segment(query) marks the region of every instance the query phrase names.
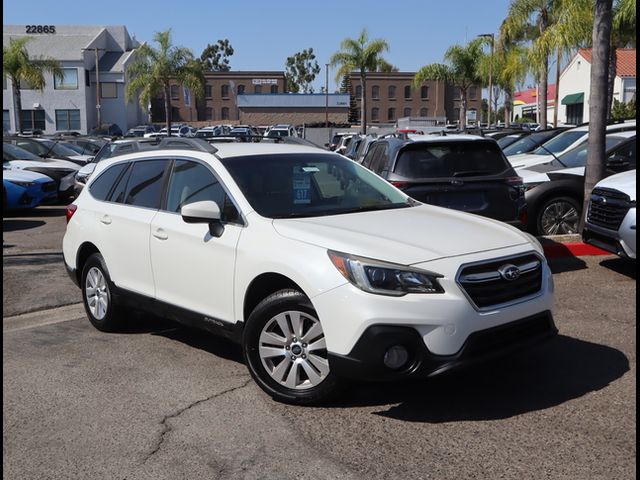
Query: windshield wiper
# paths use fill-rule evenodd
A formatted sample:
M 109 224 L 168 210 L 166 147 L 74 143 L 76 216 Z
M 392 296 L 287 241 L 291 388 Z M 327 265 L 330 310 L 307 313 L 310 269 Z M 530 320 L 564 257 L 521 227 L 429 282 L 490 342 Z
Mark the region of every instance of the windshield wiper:
M 493 171 L 489 170 L 470 170 L 468 171 L 461 171 L 455 172 L 451 175 L 454 177 L 475 176 L 480 175 L 484 175 L 494 173 Z
M 553 156 L 554 160 L 557 160 L 563 167 L 567 168 L 567 165 L 562 162 L 553 152 L 544 146 L 544 144 L 543 144 L 538 148 L 541 148 L 552 156 Z

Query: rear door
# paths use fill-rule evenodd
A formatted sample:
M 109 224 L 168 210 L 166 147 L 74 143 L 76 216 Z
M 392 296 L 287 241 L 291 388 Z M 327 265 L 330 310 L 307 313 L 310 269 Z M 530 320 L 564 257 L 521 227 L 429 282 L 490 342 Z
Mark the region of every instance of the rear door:
M 450 142 L 439 143 L 431 142 L 417 142 L 406 145 L 399 151 L 391 180 L 404 183 L 403 191 L 417 200 L 426 203 L 485 216 L 504 221 L 518 220 L 518 216 L 525 203 L 514 171 L 505 158 L 496 142 L 492 141 L 476 141 Z
M 162 158 L 151 160 L 137 160 L 131 163 L 121 175 L 117 183 L 108 195 L 108 201 L 101 202 L 94 214 L 100 240 L 99 248 L 103 255 L 113 281 L 118 287 L 150 297 L 155 295 L 149 248 L 151 221 L 159 209 L 163 189 L 170 161 Z M 103 174 L 88 187 L 90 192 L 94 191 Z
M 151 227 L 150 247 L 157 299 L 202 315 L 205 321 L 222 321 L 236 323 L 233 308 L 233 283 L 236 253 L 236 248 L 243 226 L 238 210 L 223 186 L 208 165 L 195 159 L 175 159 L 167 189 L 166 199 L 162 208 L 153 219 Z M 224 230 L 220 237 L 212 236 L 207 223 L 186 223 L 179 214 L 182 205 L 205 200 L 215 201 L 220 208 Z

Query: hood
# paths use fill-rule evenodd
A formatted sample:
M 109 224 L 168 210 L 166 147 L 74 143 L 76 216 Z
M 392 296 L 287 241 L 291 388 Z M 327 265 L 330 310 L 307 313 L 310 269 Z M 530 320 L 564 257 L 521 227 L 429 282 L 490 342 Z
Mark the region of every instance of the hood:
M 553 160 L 553 156 L 549 155 L 525 154 L 520 154 L 507 157 L 514 169 L 523 168 L 528 168 L 535 165 L 551 162 Z
M 608 188 L 617 190 L 628 195 L 631 200 L 636 200 L 636 169 L 629 171 L 620 173 L 609 177 L 597 183 L 596 187 Z
M 76 171 L 81 167 L 77 164 L 67 160 L 51 159 L 43 159 L 39 160 L 13 160 L 9 161 L 11 169 L 23 169 L 31 167 L 35 168 L 60 169 L 67 169 Z
M 22 170 L 3 170 L 3 180 L 11 181 L 30 182 L 47 182 L 52 181 L 52 179 L 41 173 Z
M 350 254 L 407 265 L 438 259 L 530 243 L 529 238 L 523 233 L 504 223 L 474 215 L 429 205 L 421 205 L 408 208 L 299 219 L 277 219 L 273 221 L 274 228 L 281 235 L 287 238 Z

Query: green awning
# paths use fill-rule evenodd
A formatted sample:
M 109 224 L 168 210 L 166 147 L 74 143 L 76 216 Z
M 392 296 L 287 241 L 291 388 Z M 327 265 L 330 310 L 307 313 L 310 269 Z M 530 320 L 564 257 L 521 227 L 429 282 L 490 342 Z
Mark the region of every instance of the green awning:
M 576 94 L 571 94 L 567 95 L 561 100 L 561 104 L 566 105 L 568 105 L 584 103 L 584 93 L 574 93 Z

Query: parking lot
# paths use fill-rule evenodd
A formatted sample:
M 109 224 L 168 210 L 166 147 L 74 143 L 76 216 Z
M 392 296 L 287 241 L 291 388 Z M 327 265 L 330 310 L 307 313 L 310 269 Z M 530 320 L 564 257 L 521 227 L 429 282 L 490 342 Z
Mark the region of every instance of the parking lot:
M 62 263 L 61 244 L 65 227 L 64 206 L 49 206 L 3 218 L 3 478 L 121 478 L 279 478 L 458 479 L 462 478 L 555 479 L 630 479 L 636 476 L 636 266 L 612 256 L 553 259 L 558 337 L 536 349 L 469 370 L 427 381 L 386 384 L 354 384 L 338 401 L 323 407 L 294 407 L 274 402 L 252 382 L 238 347 L 227 341 L 151 317 L 131 313 L 128 331 L 116 334 L 99 333 L 89 323 L 80 304 L 80 291 L 68 280 Z

